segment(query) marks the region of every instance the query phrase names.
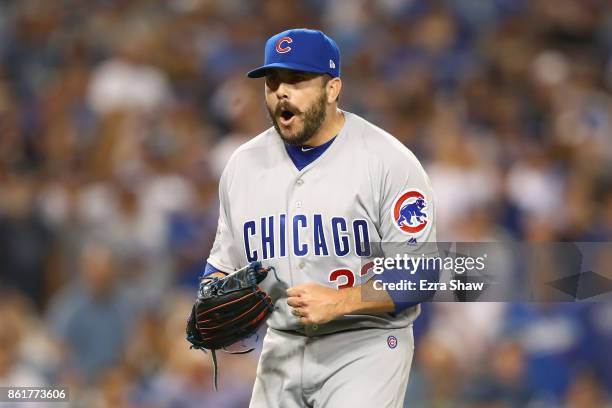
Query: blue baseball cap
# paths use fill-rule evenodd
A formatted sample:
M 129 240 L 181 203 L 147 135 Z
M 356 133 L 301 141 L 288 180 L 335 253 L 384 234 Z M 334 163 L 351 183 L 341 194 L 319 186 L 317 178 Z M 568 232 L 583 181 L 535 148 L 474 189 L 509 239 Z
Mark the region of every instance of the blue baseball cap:
M 257 78 L 265 76 L 267 70 L 273 68 L 282 68 L 322 74 L 326 73 L 334 77 L 340 76 L 340 51 L 335 41 L 319 30 L 303 29 L 290 29 L 277 34 L 268 39 L 265 46 L 264 65 L 249 72 L 247 76 L 253 78 Z

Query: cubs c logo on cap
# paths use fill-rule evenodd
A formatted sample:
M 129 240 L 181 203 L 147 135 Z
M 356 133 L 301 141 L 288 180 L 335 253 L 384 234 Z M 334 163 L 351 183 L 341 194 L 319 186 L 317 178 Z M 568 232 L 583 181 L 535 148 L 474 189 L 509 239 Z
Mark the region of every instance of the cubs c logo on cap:
M 285 53 L 290 52 L 292 48 L 288 46 L 283 47 L 283 43 L 285 43 L 289 44 L 293 42 L 292 38 L 285 36 L 278 40 L 278 41 L 275 48 L 277 53 Z
M 424 194 L 417 190 L 409 190 L 402 194 L 395 202 L 392 215 L 395 226 L 401 231 L 409 235 L 416 235 L 420 233 L 424 230 L 428 223 L 427 204 L 427 200 Z

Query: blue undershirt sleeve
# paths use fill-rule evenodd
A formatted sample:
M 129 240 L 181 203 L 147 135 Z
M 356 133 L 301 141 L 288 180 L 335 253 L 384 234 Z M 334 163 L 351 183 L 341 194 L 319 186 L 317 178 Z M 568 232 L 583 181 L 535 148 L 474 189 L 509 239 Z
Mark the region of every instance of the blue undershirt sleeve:
M 421 265 L 415 270 L 414 270 L 412 261 L 410 267 L 406 269 L 396 268 L 385 268 L 383 273 L 373 277 L 373 282 L 380 281 L 374 284 L 379 286 L 384 285 L 395 306 L 395 314 L 399 313 L 411 307 L 429 300 L 435 295 L 435 290 L 430 290 L 428 283 L 435 283 L 439 281 L 440 270 L 436 268 L 428 268 Z
M 219 270 L 212 265 L 208 262 L 207 263 L 203 272 L 200 278 L 201 279 L 202 279 L 214 273 L 219 272 L 224 273 L 226 273 Z

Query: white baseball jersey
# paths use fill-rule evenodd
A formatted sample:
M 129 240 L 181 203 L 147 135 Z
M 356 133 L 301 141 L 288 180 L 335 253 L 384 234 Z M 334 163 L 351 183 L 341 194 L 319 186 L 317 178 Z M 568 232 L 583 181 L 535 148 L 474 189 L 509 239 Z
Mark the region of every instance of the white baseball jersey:
M 399 328 L 409 326 L 419 313 L 419 306 L 411 307 L 398 314 L 358 315 L 345 316 L 323 325 L 304 326 L 290 313 L 285 294 L 286 288 L 302 283 L 313 282 L 332 287 L 358 284 L 364 257 L 368 256 L 373 242 L 409 242 L 413 245 L 426 242 L 435 242 L 435 215 L 432 189 L 428 178 L 416 157 L 394 137 L 355 114 L 344 111 L 345 124 L 335 140 L 323 154 L 299 172 L 287 153 L 284 143 L 274 128 L 270 128 L 237 149 L 229 161 L 219 182 L 220 214 L 216 238 L 208 262 L 218 270 L 229 273 L 257 259 L 265 266 L 274 266 L 285 286 L 281 285 L 270 274 L 261 285 L 275 300 L 276 309 L 268 321 L 269 326 L 278 330 L 294 330 L 310 335 L 322 334 L 357 328 Z

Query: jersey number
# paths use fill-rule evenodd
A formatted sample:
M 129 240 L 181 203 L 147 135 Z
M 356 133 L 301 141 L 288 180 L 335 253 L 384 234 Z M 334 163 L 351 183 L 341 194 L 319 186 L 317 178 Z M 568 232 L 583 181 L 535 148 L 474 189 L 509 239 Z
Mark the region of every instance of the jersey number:
M 336 284 L 337 289 L 349 288 L 354 286 L 356 281 L 356 274 L 352 270 L 343 268 L 334 270 L 329 274 L 329 282 Z M 362 266 L 359 275 L 360 277 L 365 275 L 369 269 L 373 266 L 373 262 L 368 262 Z M 343 277 L 346 278 L 344 283 L 337 282 Z

